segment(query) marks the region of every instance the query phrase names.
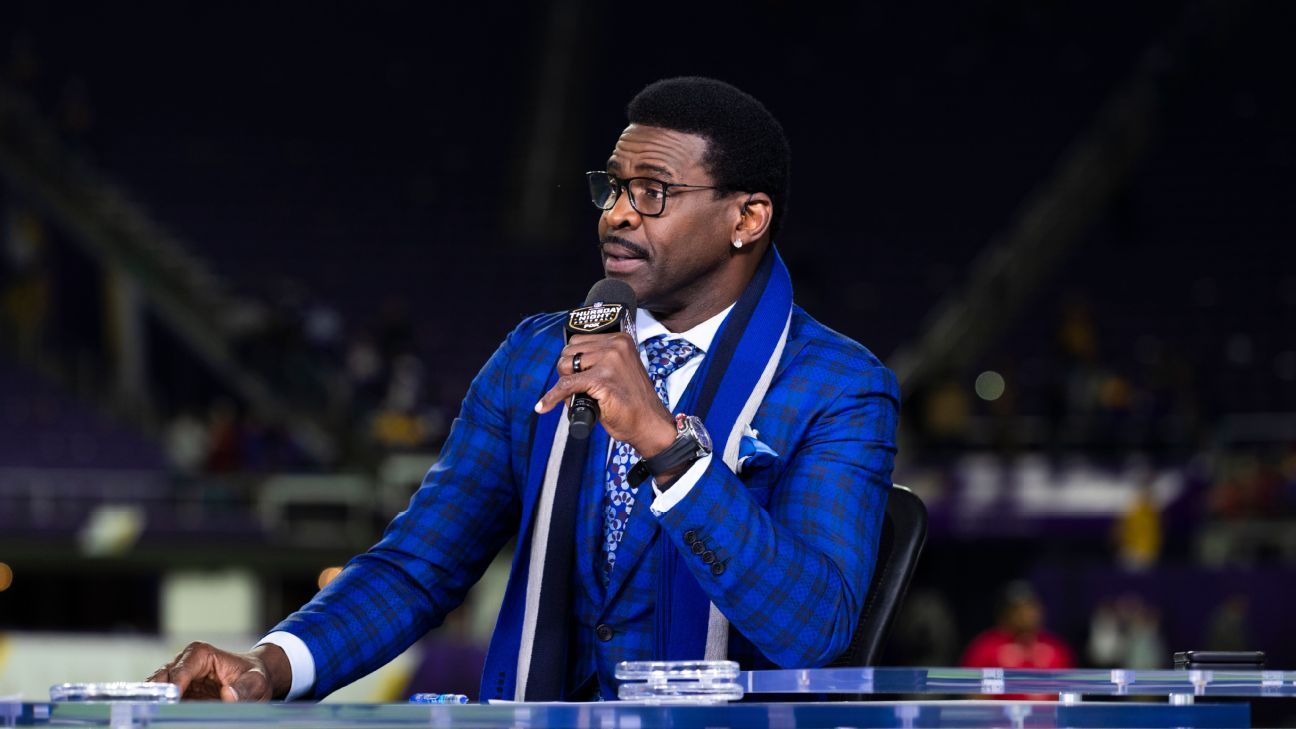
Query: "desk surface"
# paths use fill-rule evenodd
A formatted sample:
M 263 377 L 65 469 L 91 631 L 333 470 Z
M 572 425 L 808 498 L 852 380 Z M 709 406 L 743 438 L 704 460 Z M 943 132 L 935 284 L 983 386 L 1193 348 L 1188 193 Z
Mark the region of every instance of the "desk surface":
M 1250 708 L 1246 703 L 1173 705 L 1162 703 L 1099 703 L 1068 705 L 1054 702 L 922 701 L 908 702 L 743 703 L 706 706 L 665 706 L 617 702 L 572 704 L 413 705 L 409 704 L 350 705 L 332 704 L 224 704 L 213 702 L 186 702 L 177 704 L 33 703 L 0 702 L 0 726 L 56 726 L 167 727 L 343 727 L 351 729 L 382 727 L 415 727 L 504 729 L 510 727 L 670 727 L 677 729 L 712 727 L 897 727 L 1003 727 L 1027 729 L 1137 727 L 1152 729 L 1175 727 L 1243 728 L 1250 725 Z
M 184 726 L 277 727 L 287 725 L 329 727 L 569 727 L 833 727 L 838 726 L 909 727 L 1019 727 L 1023 729 L 1134 727 L 1248 727 L 1252 716 L 1248 702 L 1211 703 L 1211 697 L 1296 697 L 1296 671 L 1034 670 L 938 668 L 843 668 L 743 672 L 737 681 L 748 694 L 786 694 L 792 702 L 703 705 L 659 705 L 625 702 L 570 704 L 497 703 L 485 705 L 347 704 L 224 704 L 204 701 L 167 704 L 20 702 L 0 699 L 0 726 Z M 828 695 L 889 694 L 893 695 L 1032 694 L 1066 699 L 1058 701 L 796 701 L 796 694 Z M 1082 696 L 1122 696 L 1119 702 L 1085 702 Z

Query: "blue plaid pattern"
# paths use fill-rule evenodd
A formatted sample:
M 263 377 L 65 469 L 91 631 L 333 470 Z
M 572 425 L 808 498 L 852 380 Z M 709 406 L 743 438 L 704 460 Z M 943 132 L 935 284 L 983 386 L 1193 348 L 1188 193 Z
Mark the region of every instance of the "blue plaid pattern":
M 640 459 L 639 453 L 626 442 L 613 441 L 606 474 L 606 490 L 607 503 L 604 509 L 604 551 L 606 555 L 603 577 L 605 583 L 614 569 L 618 546 L 622 541 L 626 523 L 634 508 L 637 489 L 628 482 L 628 473 Z M 669 339 L 663 334 L 652 337 L 640 345 L 646 357 L 648 375 L 661 402 L 669 409 L 670 405 L 666 381 L 672 373 L 699 354 L 701 350 L 683 338 Z
M 685 534 L 691 531 L 726 566 L 719 575 L 699 560 L 686 560 L 709 597 L 731 621 L 729 656 L 747 668 L 823 666 L 848 647 L 872 571 L 895 451 L 899 393 L 895 376 L 863 347 L 831 331 L 794 306 L 788 342 L 770 388 L 751 425 L 780 457 L 736 477 L 717 457 L 691 491 L 671 511 L 628 525 L 627 538 L 651 526 L 649 545 L 621 555 L 626 578 L 607 594 L 592 590 L 594 566 L 601 560 L 602 483 L 581 491 L 581 519 L 593 522 L 577 544 L 575 653 L 569 676 L 584 678 L 597 671 L 604 697 L 615 698 L 614 665 L 619 661 L 653 658 L 658 540 L 664 538 L 686 551 Z M 378 544 L 350 562 L 339 578 L 275 628 L 301 636 L 314 657 L 318 677 L 312 694 L 317 699 L 387 663 L 444 618 L 518 529 L 532 414 L 562 347 L 565 313 L 528 318 L 512 332 L 474 380 L 443 449 L 406 511 L 395 517 Z M 650 488 L 640 495 L 639 512 L 649 516 Z M 598 624 L 613 628 L 610 641 L 595 637 Z

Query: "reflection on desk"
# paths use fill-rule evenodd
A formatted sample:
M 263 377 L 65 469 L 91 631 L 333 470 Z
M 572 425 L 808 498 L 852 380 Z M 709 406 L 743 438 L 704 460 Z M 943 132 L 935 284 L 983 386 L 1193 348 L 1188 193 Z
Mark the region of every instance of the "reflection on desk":
M 746 693 L 877 694 L 1050 694 L 1062 696 L 1296 697 L 1296 672 L 1248 670 L 1016 669 L 986 668 L 902 668 L 880 667 L 750 671 L 739 674 L 738 682 Z
M 0 703 L 0 726 L 94 726 L 163 728 L 223 724 L 247 728 L 297 726 L 362 728 L 377 727 L 428 727 L 502 729 L 513 727 L 670 727 L 678 729 L 713 727 L 791 727 L 822 728 L 846 726 L 893 727 L 1013 727 L 1025 729 L 1143 727 L 1149 729 L 1180 727 L 1244 728 L 1250 725 L 1250 710 L 1246 704 L 1093 703 L 1070 705 L 1053 702 L 925 701 L 913 702 L 740 703 L 699 706 L 669 706 L 626 703 L 442 705 L 229 704 L 196 701 L 178 704 L 30 703 Z

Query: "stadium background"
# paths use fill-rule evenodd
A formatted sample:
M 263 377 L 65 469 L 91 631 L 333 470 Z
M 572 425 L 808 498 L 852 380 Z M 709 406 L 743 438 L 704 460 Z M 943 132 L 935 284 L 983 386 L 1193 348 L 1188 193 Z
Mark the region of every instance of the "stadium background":
M 624 122 L 624 102 L 649 80 L 676 74 L 716 75 L 754 93 L 784 122 L 795 153 L 791 211 L 779 242 L 806 310 L 869 347 L 901 375 L 905 398 L 896 481 L 914 487 L 932 510 L 932 535 L 886 657 L 895 664 L 950 665 L 995 615 L 996 594 L 1023 579 L 1040 595 L 1049 627 L 1073 646 L 1082 665 L 1167 666 L 1173 649 L 1262 648 L 1277 667 L 1296 667 L 1296 629 L 1287 618 L 1296 568 L 1296 235 L 1296 105 L 1290 92 L 1292 5 L 1258 2 L 858 4 L 838 11 L 773 0 L 748 4 L 613 4 L 552 0 L 526 4 L 89 4 L 12 1 L 0 9 L 0 625 L 0 693 L 37 695 L 54 681 L 139 678 L 192 638 L 239 648 L 307 598 L 337 565 L 372 541 L 429 467 L 470 378 L 520 316 L 571 307 L 600 275 L 582 171 L 600 167 Z M 497 564 L 463 610 L 383 674 L 341 695 L 351 699 L 396 698 L 429 655 L 437 690 L 471 684 L 506 565 Z

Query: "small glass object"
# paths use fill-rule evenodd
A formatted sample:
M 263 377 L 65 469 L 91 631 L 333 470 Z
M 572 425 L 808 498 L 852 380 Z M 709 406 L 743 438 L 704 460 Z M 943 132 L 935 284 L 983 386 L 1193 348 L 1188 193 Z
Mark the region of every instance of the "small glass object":
M 50 691 L 51 702 L 131 702 L 178 703 L 180 696 L 179 688 L 175 684 L 154 682 L 103 682 L 101 683 L 67 683 L 51 686 Z
M 657 703 L 716 703 L 741 699 L 744 691 L 736 681 L 739 674 L 739 665 L 732 661 L 629 661 L 618 664 L 614 674 L 621 683 L 618 692 L 619 699 Z
M 469 703 L 469 699 L 467 695 L 455 694 L 419 693 L 415 693 L 410 697 L 409 702 L 419 704 L 465 704 Z

